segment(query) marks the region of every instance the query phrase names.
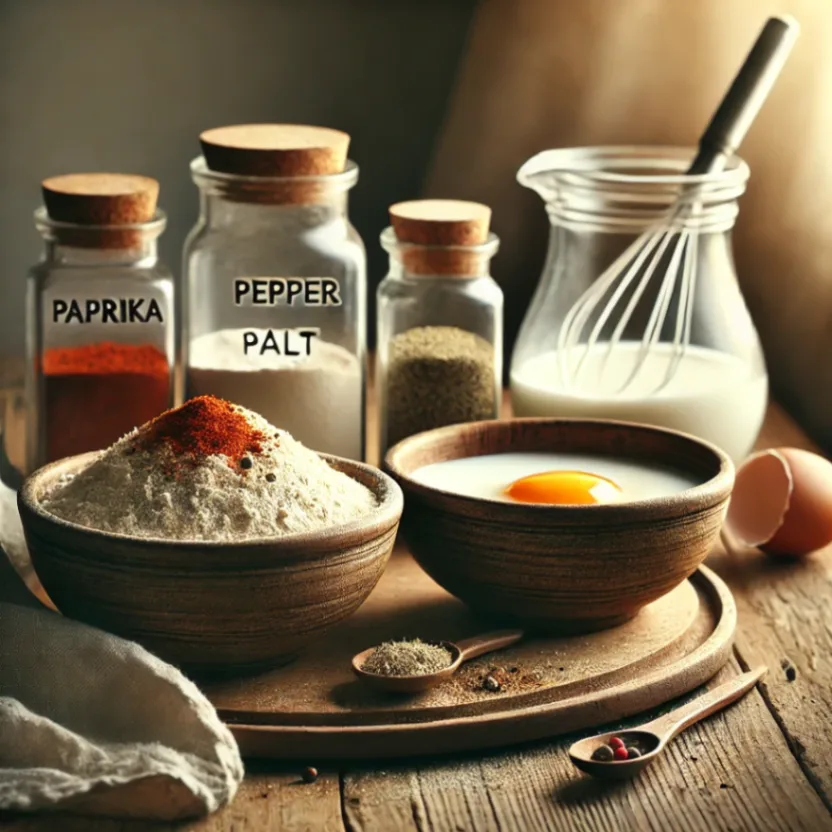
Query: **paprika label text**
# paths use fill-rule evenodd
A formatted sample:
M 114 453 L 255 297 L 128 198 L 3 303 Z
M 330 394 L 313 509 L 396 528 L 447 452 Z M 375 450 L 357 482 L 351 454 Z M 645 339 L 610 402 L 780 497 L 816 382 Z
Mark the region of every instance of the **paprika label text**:
M 279 304 L 307 306 L 342 306 L 339 280 L 330 277 L 320 278 L 288 278 L 264 277 L 262 278 L 235 278 L 233 288 L 235 305 L 274 306 Z
M 319 337 L 321 331 L 316 328 L 293 328 L 287 329 L 243 330 L 243 349 L 245 355 L 261 355 L 271 354 L 294 357 L 303 356 L 308 357 L 311 353 L 313 339 Z
M 83 301 L 56 299 L 52 300 L 52 323 L 100 323 L 104 324 L 145 323 L 152 321 L 164 323 L 162 310 L 156 299 L 137 298 L 103 299 L 87 299 Z

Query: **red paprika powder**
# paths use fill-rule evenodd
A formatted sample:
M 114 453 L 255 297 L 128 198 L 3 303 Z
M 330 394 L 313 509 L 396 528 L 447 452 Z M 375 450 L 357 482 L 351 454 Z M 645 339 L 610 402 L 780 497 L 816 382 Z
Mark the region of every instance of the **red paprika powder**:
M 151 448 L 161 443 L 166 444 L 178 458 L 179 463 L 195 463 L 207 456 L 224 455 L 230 463 L 239 465 L 246 456 L 260 454 L 266 438 L 262 431 L 253 428 L 245 417 L 228 401 L 206 395 L 191 399 L 178 408 L 167 411 L 154 419 L 140 438 L 140 448 Z
M 137 345 L 117 343 L 107 341 L 75 347 L 65 347 L 46 350 L 42 357 L 44 408 L 42 419 L 47 463 L 71 455 L 105 448 L 136 427 L 153 418 L 171 405 L 171 382 L 168 361 L 164 353 L 153 345 Z

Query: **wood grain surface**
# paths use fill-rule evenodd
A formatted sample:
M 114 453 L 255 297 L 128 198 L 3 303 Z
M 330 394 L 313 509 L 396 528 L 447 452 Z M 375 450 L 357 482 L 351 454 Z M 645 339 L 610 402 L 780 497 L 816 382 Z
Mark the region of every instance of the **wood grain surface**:
M 172 829 L 207 832 L 277 829 L 344 832 L 469 832 L 518 832 L 634 830 L 680 830 L 684 832 L 805 830 L 813 832 L 832 830 L 831 732 L 828 725 L 832 664 L 829 660 L 832 607 L 832 550 L 831 546 L 802 565 L 773 563 L 755 553 L 714 553 L 707 562 L 730 584 L 740 611 L 734 658 L 711 684 L 764 660 L 771 669 L 764 683 L 726 711 L 689 729 L 672 743 L 666 756 L 632 784 L 602 785 L 576 772 L 565 753 L 574 736 L 527 745 L 505 752 L 466 755 L 449 760 L 370 764 L 323 769 L 316 784 L 299 784 L 299 767 L 250 765 L 247 779 L 233 804 L 209 818 L 179 826 L 61 817 L 8 817 L 0 819 L 0 828 L 12 832 L 82 832 L 149 832 Z M 781 408 L 772 404 L 758 447 L 785 445 L 812 448 L 810 441 Z M 640 722 L 665 710 L 659 709 L 631 720 Z M 786 659 L 795 669 L 794 678 L 781 664 Z
M 477 625 L 473 615 L 428 580 L 404 551 L 391 563 L 391 576 L 362 610 L 314 653 L 291 665 L 252 680 L 229 681 L 204 688 L 234 732 L 244 756 L 286 759 L 380 759 L 443 754 L 504 746 L 564 733 L 643 711 L 688 691 L 712 677 L 730 656 L 736 608 L 727 588 L 706 569 L 619 628 L 584 636 L 531 639 L 465 665 L 448 683 L 418 696 L 402 698 L 380 694 L 351 676 L 349 661 L 361 639 L 422 635 L 434 641 L 442 629 L 470 634 Z M 505 686 L 499 693 L 483 689 L 483 680 L 492 672 Z M 413 632 L 397 629 L 403 621 Z M 457 613 L 449 620 L 443 612 Z
M 727 508 L 734 477 L 732 463 L 722 451 L 678 433 L 626 423 L 544 418 L 455 424 L 409 437 L 395 446 L 385 457 L 384 467 L 399 483 L 406 497 L 400 535 L 421 567 L 440 585 L 476 609 L 506 616 L 506 625 L 561 632 L 591 632 L 620 624 L 691 575 L 714 547 Z M 553 506 L 475 498 L 447 492 L 421 482 L 415 472 L 427 465 L 509 452 L 590 454 L 647 467 L 660 461 L 695 486 L 671 494 L 633 501 L 627 499 L 600 505 Z
M 343 795 L 347 828 L 355 832 L 380 832 L 386 830 L 493 830 L 501 832 L 526 832 L 530 830 L 688 830 L 695 831 L 826 830 L 832 825 L 820 798 L 808 784 L 760 696 L 753 692 L 732 708 L 689 730 L 670 745 L 666 756 L 632 783 L 605 784 L 577 774 L 566 755 L 567 741 L 542 744 L 507 753 L 447 763 L 352 769 L 345 772 Z M 739 671 L 735 661 L 714 683 Z
M 519 705 L 536 703 L 546 696 L 583 686 L 587 681 L 630 670 L 658 654 L 676 655 L 675 645 L 702 618 L 705 627 L 695 627 L 695 641 L 701 643 L 703 632 L 713 631 L 713 602 L 706 594 L 700 610 L 700 596 L 688 581 L 644 610 L 644 614 L 619 627 L 587 636 L 530 639 L 467 663 L 457 673 L 453 683 L 410 697 L 393 697 L 370 688 L 354 676 L 349 661 L 354 654 L 383 641 L 412 637 L 436 641 L 444 639 L 457 641 L 488 629 L 485 623 L 426 576 L 403 549 L 398 548 L 376 590 L 358 612 L 288 666 L 251 678 L 231 679 L 202 686 L 222 713 L 269 724 L 349 725 L 391 724 L 504 711 L 509 700 Z M 521 677 L 537 674 L 535 679 L 509 689 L 498 698 L 474 685 L 483 670 L 495 664 L 518 668 Z

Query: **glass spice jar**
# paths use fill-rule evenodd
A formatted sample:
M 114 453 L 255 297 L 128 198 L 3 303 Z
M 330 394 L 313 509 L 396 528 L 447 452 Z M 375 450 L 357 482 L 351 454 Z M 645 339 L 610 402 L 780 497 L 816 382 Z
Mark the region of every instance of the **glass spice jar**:
M 29 472 L 44 464 L 71 455 L 105 448 L 133 429 L 173 406 L 175 351 L 174 286 L 171 272 L 157 257 L 157 240 L 167 224 L 165 214 L 157 208 L 158 182 L 147 177 L 116 174 L 73 174 L 46 179 L 42 184 L 44 205 L 35 211 L 35 223 L 46 244 L 41 261 L 29 272 L 27 290 L 27 352 L 26 393 L 28 417 L 26 467 Z
M 380 458 L 396 443 L 415 433 L 450 424 L 498 418 L 501 401 L 503 330 L 503 292 L 490 275 L 490 262 L 500 246 L 497 236 L 489 232 L 490 208 L 476 203 L 448 200 L 417 200 L 390 207 L 391 226 L 383 231 L 380 242 L 390 256 L 389 272 L 377 290 L 377 356 L 376 375 L 379 400 Z
M 297 125 L 245 125 L 208 130 L 200 136 L 203 154 L 191 163 L 192 176 L 200 191 L 200 218 L 185 243 L 183 314 L 184 398 L 211 394 L 250 408 L 315 451 L 357 460 L 363 460 L 366 365 L 366 257 L 363 243 L 348 218 L 348 193 L 358 179 L 358 167 L 347 158 L 350 136 L 333 129 Z

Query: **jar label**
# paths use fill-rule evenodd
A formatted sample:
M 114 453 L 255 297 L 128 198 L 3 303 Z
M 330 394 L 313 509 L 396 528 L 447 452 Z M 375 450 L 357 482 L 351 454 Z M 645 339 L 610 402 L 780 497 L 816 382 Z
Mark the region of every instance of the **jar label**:
M 315 308 L 342 307 L 340 280 L 332 277 L 291 277 L 248 276 L 234 278 L 232 290 L 235 307 L 262 308 L 276 307 Z M 316 327 L 307 326 L 272 328 L 252 327 L 240 330 L 243 355 L 251 358 L 271 356 L 280 356 L 294 358 L 308 358 L 313 352 L 315 339 L 320 338 L 321 330 Z M 254 313 L 256 317 L 262 317 L 262 313 Z
M 59 324 L 77 323 L 82 324 L 94 323 L 107 324 L 142 324 L 151 322 L 164 323 L 164 318 L 161 306 L 155 298 L 88 298 L 83 300 L 55 298 L 52 301 L 52 323 Z
M 247 277 L 234 279 L 234 302 L 236 306 L 248 305 L 261 306 L 294 305 L 316 307 L 341 306 L 340 284 L 337 279 L 329 277 L 315 277 L 309 278 Z
M 246 356 L 261 356 L 269 354 L 290 357 L 307 357 L 311 355 L 313 339 L 320 336 L 320 330 L 316 328 L 297 328 L 275 329 L 260 329 L 242 330 L 243 351 Z

